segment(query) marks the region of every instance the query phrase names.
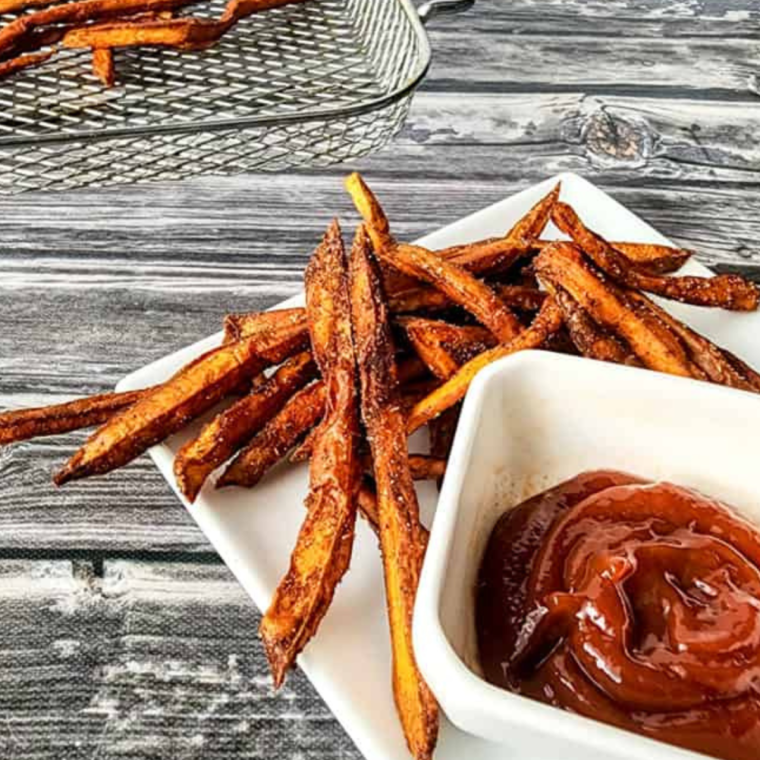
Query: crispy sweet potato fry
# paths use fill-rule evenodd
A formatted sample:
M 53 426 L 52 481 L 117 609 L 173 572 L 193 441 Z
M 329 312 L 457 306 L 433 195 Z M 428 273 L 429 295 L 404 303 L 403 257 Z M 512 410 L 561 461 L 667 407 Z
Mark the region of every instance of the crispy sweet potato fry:
M 410 433 L 430 421 L 455 404 L 463 398 L 470 383 L 479 370 L 498 359 L 521 350 L 539 348 L 555 333 L 559 331 L 562 326 L 561 312 L 553 298 L 547 298 L 531 325 L 510 342 L 497 346 L 482 353 L 463 366 L 448 380 L 428 396 L 417 403 L 410 413 L 407 428 Z
M 704 337 L 692 330 L 642 294 L 634 292 L 628 292 L 628 297 L 643 310 L 654 315 L 667 325 L 674 334 L 678 336 L 685 346 L 693 362 L 703 371 L 712 382 L 747 391 L 757 392 L 757 388 L 744 372 L 739 368 L 724 354 L 723 350 Z
M 312 349 L 324 380 L 326 398 L 324 419 L 320 425 L 310 463 L 310 488 L 307 503 L 308 510 L 291 557 L 290 567 L 280 583 L 259 627 L 276 686 L 280 685 L 296 657 L 315 633 L 350 562 L 357 508 L 356 497 L 361 482 L 357 446 L 360 431 L 355 357 L 352 337 L 347 264 L 338 225 L 334 222 L 310 262 L 305 275 L 307 307 Z
M 509 231 L 506 237 L 515 240 L 529 240 L 538 238 L 543 231 L 551 217 L 552 210 L 558 201 L 561 190 L 561 183 L 557 183 L 554 188 L 535 204 Z
M 395 314 L 409 314 L 421 311 L 440 311 L 455 306 L 454 302 L 442 292 L 430 286 L 419 285 L 395 292 L 391 292 L 388 297 L 388 306 L 390 311 Z M 496 292 L 507 307 L 519 311 L 537 311 L 547 294 L 535 288 L 518 285 L 496 283 L 491 285 L 492 289 Z
M 52 57 L 56 51 L 54 49 L 38 53 L 32 53 L 26 54 L 0 62 L 0 78 L 7 76 L 27 68 L 40 65 Z
M 115 68 L 114 63 L 113 50 L 109 48 L 95 48 L 93 51 L 92 61 L 93 73 L 101 82 L 105 87 L 113 87 L 115 83 Z
M 398 401 L 394 355 L 378 271 L 374 268 L 369 255 L 369 241 L 360 227 L 352 252 L 351 269 L 351 294 L 354 336 L 362 390 L 362 415 L 371 445 L 377 491 L 377 508 L 393 657 L 393 690 L 398 712 L 410 751 L 417 760 L 431 759 L 437 737 L 438 709 L 434 698 L 418 670 L 412 646 L 412 612 L 427 539 L 419 521 L 419 511 L 409 465 L 404 420 Z
M 231 457 L 240 446 L 246 444 L 283 406 L 291 395 L 315 377 L 316 367 L 309 352 L 302 352 L 286 361 L 272 377 L 264 380 L 263 384 L 222 412 L 206 425 L 198 436 L 187 443 L 179 450 L 174 462 L 174 471 L 178 486 L 190 502 L 194 501 L 205 481 L 213 471 Z
M 461 411 L 461 403 L 453 406 L 428 423 L 430 455 L 435 458 L 440 458 L 444 461 L 447 461 L 452 447 Z M 437 479 L 437 486 L 440 491 L 442 485 L 443 472 Z
M 0 445 L 38 437 L 54 435 L 101 424 L 109 419 L 116 413 L 130 406 L 144 396 L 145 390 L 107 393 L 83 398 L 60 404 L 43 407 L 14 410 L 0 414 Z
M 352 199 L 359 213 L 365 222 L 367 231 L 376 250 L 395 244 L 390 232 L 390 225 L 388 219 L 377 198 L 359 173 L 354 172 L 345 179 L 345 187 Z
M 289 462 L 293 464 L 307 462 L 311 457 L 314 446 L 319 429 L 320 418 L 315 420 L 314 427 L 308 431 L 302 440 L 292 451 L 288 459 Z
M 663 297 L 697 305 L 719 307 L 731 310 L 749 311 L 757 309 L 759 298 L 758 289 L 754 284 L 737 275 L 720 275 L 705 278 L 689 276 L 667 277 L 649 274 L 633 264 L 611 246 L 608 242 L 585 226 L 571 207 L 563 203 L 557 203 L 552 210 L 552 218 L 557 227 L 572 238 L 602 271 L 621 284 L 634 289 L 639 289 L 654 293 Z
M 651 274 L 665 274 L 674 272 L 681 268 L 689 259 L 693 255 L 693 251 L 659 244 L 637 243 L 621 241 L 610 241 L 609 245 L 625 257 L 631 265 L 635 266 L 638 270 Z M 539 251 L 555 241 L 537 240 L 532 244 Z
M 561 288 L 552 288 L 552 292 L 560 307 L 566 327 L 574 344 L 582 355 L 592 359 L 609 362 L 640 366 L 640 363 L 633 352 L 612 334 L 608 332 L 595 323 L 591 318 L 569 294 Z
M 602 281 L 585 261 L 579 248 L 571 243 L 556 243 L 543 250 L 535 260 L 534 265 L 540 278 L 567 291 L 595 322 L 622 337 L 645 366 L 662 372 L 695 378 L 700 374 L 687 356 L 679 340 L 662 323 L 648 315 L 639 314 L 627 304 L 624 292 L 611 283 Z
M 58 5 L 18 17 L 0 30 L 0 56 L 11 55 L 18 49 L 30 49 L 24 44 L 35 38 L 34 32 L 47 27 L 61 26 L 61 27 L 122 17 L 141 12 L 174 9 L 191 4 L 192 0 L 80 0 L 62 5 Z M 109 47 L 106 45 L 89 45 L 86 47 Z
M 408 461 L 411 475 L 414 480 L 428 480 L 440 478 L 444 475 L 447 463 L 445 458 L 438 457 L 430 455 L 414 454 L 408 454 Z M 365 474 L 371 477 L 374 475 L 372 455 L 366 455 L 362 457 L 362 467 Z
M 515 337 L 522 328 L 516 317 L 492 289 L 458 266 L 441 259 L 431 252 L 419 247 L 402 244 L 377 251 L 377 255 L 389 264 L 407 274 L 430 283 L 443 292 L 453 301 L 467 310 L 482 324 L 489 328 L 500 341 L 508 341 Z
M 222 398 L 239 387 L 244 379 L 255 375 L 266 366 L 279 363 L 305 345 L 306 337 L 300 329 L 286 326 L 280 329 L 274 328 L 267 333 L 213 349 L 183 368 L 166 382 L 147 393 L 136 403 L 114 416 L 92 435 L 53 479 L 56 484 L 61 485 L 71 480 L 108 472 L 127 463 L 155 444 L 176 432 L 193 419 L 211 408 Z
M 252 14 L 304 0 L 230 0 L 221 16 L 217 19 L 190 17 L 161 21 L 138 22 L 126 21 L 105 25 L 80 27 L 73 29 L 63 37 L 63 46 L 71 48 L 107 47 L 111 48 L 141 46 L 164 46 L 187 50 L 197 50 L 207 48 L 214 44 L 240 20 Z
M 240 451 L 217 481 L 216 487 L 220 488 L 233 485 L 250 488 L 255 486 L 271 468 L 281 460 L 308 433 L 324 414 L 325 396 L 324 384 L 319 381 L 296 393 L 270 421 L 256 434 L 248 445 Z M 304 458 L 296 461 L 304 461 L 312 455 L 310 450 Z
M 462 365 L 478 354 L 495 344 L 493 337 L 486 329 L 475 326 L 457 326 L 438 320 L 433 320 L 416 317 L 409 317 L 398 320 L 410 342 L 433 375 L 443 380 L 447 379 Z
M 229 314 L 224 317 L 224 342 L 227 343 L 243 339 L 257 337 L 267 333 L 272 329 L 299 328 L 306 336 L 308 329 L 305 309 L 297 307 L 261 312 L 255 312 L 240 314 Z

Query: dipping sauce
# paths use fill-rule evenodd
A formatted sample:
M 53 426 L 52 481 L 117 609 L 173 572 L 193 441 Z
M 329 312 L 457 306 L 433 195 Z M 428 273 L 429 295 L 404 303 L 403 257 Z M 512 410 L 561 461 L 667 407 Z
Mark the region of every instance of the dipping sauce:
M 486 679 L 497 686 L 646 736 L 730 760 L 760 759 L 760 532 L 728 507 L 693 491 L 667 483 L 650 483 L 618 471 L 587 472 L 527 501 L 501 516 L 492 533 L 479 572 L 476 606 L 476 623 L 480 660 Z

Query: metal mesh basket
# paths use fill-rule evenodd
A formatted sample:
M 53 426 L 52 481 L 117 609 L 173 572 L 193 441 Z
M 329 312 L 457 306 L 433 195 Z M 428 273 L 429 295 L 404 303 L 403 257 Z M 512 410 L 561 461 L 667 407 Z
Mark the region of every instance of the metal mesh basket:
M 107 90 L 90 73 L 90 51 L 62 51 L 41 67 L 26 70 L 0 82 L 0 194 L 42 189 L 58 189 L 157 180 L 173 180 L 203 174 L 222 174 L 326 165 L 372 152 L 390 140 L 402 125 L 414 90 L 426 73 L 431 53 L 422 22 L 440 11 L 458 10 L 471 4 L 472 0 L 434 0 L 416 11 L 410 0 L 310 0 L 245 18 L 213 48 L 200 52 L 180 52 L 172 49 L 128 48 L 115 51 L 117 85 Z M 205 15 L 220 15 L 223 3 L 214 0 L 203 8 Z

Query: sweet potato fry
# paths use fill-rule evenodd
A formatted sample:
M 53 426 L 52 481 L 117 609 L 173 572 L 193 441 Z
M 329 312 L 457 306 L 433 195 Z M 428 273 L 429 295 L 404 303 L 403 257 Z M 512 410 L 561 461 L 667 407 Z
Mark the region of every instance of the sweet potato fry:
M 634 292 L 629 292 L 627 297 L 643 309 L 659 318 L 685 345 L 692 361 L 701 369 L 712 382 L 730 387 L 753 392 L 757 392 L 757 388 L 740 369 L 736 367 L 724 353 L 722 349 L 688 327 L 642 294 Z
M 491 274 L 505 272 L 516 263 L 530 254 L 533 248 L 530 244 L 521 240 L 516 241 L 507 237 L 492 240 L 463 245 L 436 252 L 438 256 L 461 267 L 474 274 Z
M 428 423 L 430 455 L 434 458 L 439 458 L 446 462 L 449 456 L 454 439 L 461 411 L 461 403 L 453 406 L 434 419 Z M 443 472 L 437 479 L 437 486 L 440 491 L 442 485 Z
M 552 210 L 558 201 L 561 190 L 561 183 L 557 183 L 554 188 L 535 204 L 509 231 L 506 236 L 513 240 L 529 240 L 538 238 L 543 231 L 551 217 Z
M 458 266 L 441 259 L 431 252 L 417 246 L 402 244 L 376 251 L 378 256 L 387 263 L 404 273 L 432 284 L 452 300 L 472 314 L 502 342 L 512 340 L 522 328 L 516 317 L 492 289 Z
M 486 329 L 475 326 L 457 326 L 438 320 L 433 320 L 416 317 L 408 317 L 399 320 L 399 324 L 403 327 L 410 342 L 432 374 L 443 380 L 447 379 L 462 365 L 481 352 L 493 346 L 495 342 L 492 335 Z
M 19 48 L 28 49 L 25 45 L 31 39 L 35 39 L 34 32 L 47 27 L 61 27 L 122 17 L 141 12 L 174 9 L 191 4 L 194 0 L 79 0 L 68 4 L 58 5 L 18 17 L 0 30 L 0 56 L 10 55 Z M 108 47 L 108 45 L 87 45 L 87 47 Z
M 366 226 L 365 228 L 370 236 L 375 250 L 395 244 L 390 232 L 390 225 L 387 217 L 377 198 L 359 173 L 354 172 L 346 178 L 344 184 Z
M 211 473 L 233 455 L 240 446 L 246 444 L 283 406 L 290 396 L 315 377 L 316 367 L 309 352 L 303 352 L 285 361 L 273 376 L 218 415 L 204 427 L 200 434 L 181 448 L 174 461 L 174 473 L 181 492 L 192 502 Z
M 446 459 L 444 458 L 419 454 L 408 454 L 408 461 L 411 475 L 414 480 L 428 480 L 440 478 L 444 475 L 446 467 Z M 371 455 L 366 455 L 362 457 L 362 467 L 365 474 L 371 477 L 373 476 L 373 461 Z
M 557 227 L 572 238 L 599 268 L 619 283 L 633 289 L 638 289 L 654 293 L 663 297 L 697 305 L 719 307 L 731 310 L 749 311 L 757 309 L 759 300 L 758 289 L 754 284 L 737 275 L 719 275 L 712 277 L 675 276 L 667 277 L 649 274 L 615 250 L 608 242 L 585 226 L 571 207 L 563 203 L 556 203 L 552 211 L 552 218 Z
M 227 343 L 249 338 L 260 337 L 275 329 L 299 328 L 306 336 L 308 329 L 305 309 L 296 307 L 262 312 L 255 312 L 240 314 L 227 314 L 224 320 L 224 342 Z
M 360 227 L 352 252 L 351 269 L 351 294 L 354 336 L 362 391 L 362 415 L 371 445 L 377 494 L 378 521 L 383 561 L 393 657 L 393 690 L 398 712 L 409 748 L 414 758 L 421 760 L 432 757 L 438 730 L 438 709 L 434 698 L 418 670 L 412 646 L 412 614 L 426 543 L 426 536 L 419 522 L 419 510 L 409 465 L 404 420 L 398 401 L 396 375 L 390 331 L 378 273 L 369 256 L 369 241 Z
M 261 623 L 260 630 L 276 686 L 280 685 L 296 657 L 315 633 L 350 562 L 357 508 L 356 497 L 361 482 L 357 446 L 360 431 L 355 357 L 352 337 L 347 264 L 338 224 L 334 222 L 308 265 L 305 277 L 307 308 L 312 349 L 325 383 L 325 415 L 316 438 L 310 465 L 310 487 L 307 503 L 308 510 L 291 557 L 290 567 L 278 586 L 271 603 Z
M 53 479 L 56 484 L 61 485 L 71 480 L 108 472 L 129 462 L 154 445 L 180 429 L 190 421 L 212 407 L 222 398 L 239 387 L 244 379 L 258 374 L 264 367 L 279 363 L 304 346 L 306 338 L 302 330 L 288 326 L 281 329 L 273 329 L 259 337 L 253 337 L 213 349 L 183 368 L 166 382 L 147 393 L 136 403 L 114 416 L 93 434 Z
M 456 304 L 442 292 L 430 286 L 416 286 L 395 292 L 391 292 L 388 297 L 388 309 L 395 314 L 410 314 L 422 311 L 431 312 L 452 308 Z M 506 306 L 517 311 L 523 311 L 534 312 L 538 310 L 547 294 L 535 288 L 518 285 L 496 283 L 491 285 L 492 289 L 497 293 Z
M 113 87 L 115 83 L 115 68 L 114 63 L 113 50 L 109 48 L 94 48 L 92 58 L 93 74 L 98 78 L 105 87 Z
M 288 461 L 293 464 L 307 462 L 311 457 L 314 446 L 319 429 L 320 418 L 314 421 L 314 426 L 306 434 L 301 441 L 291 452 Z
M 561 288 L 552 288 L 552 292 L 560 307 L 565 325 L 575 346 L 582 355 L 592 359 L 635 366 L 641 366 L 634 353 L 616 337 L 599 326 L 592 319 L 568 293 Z
M 296 393 L 270 421 L 256 434 L 248 445 L 240 451 L 217 481 L 216 487 L 220 488 L 233 485 L 250 488 L 254 487 L 273 466 L 279 462 L 313 427 L 323 417 L 325 405 L 325 390 L 323 382 L 319 381 Z M 310 450 L 304 458 L 296 461 L 304 461 L 312 455 Z
M 630 264 L 640 271 L 652 274 L 665 274 L 674 272 L 681 268 L 689 259 L 693 255 L 693 251 L 659 244 L 638 243 L 619 241 L 610 241 L 609 245 L 626 258 Z M 533 246 L 539 251 L 555 241 L 538 240 L 533 242 Z
M 107 47 L 111 48 L 141 46 L 163 46 L 186 50 L 197 50 L 207 48 L 214 44 L 240 20 L 252 14 L 304 0 L 230 0 L 221 16 L 217 19 L 187 17 L 163 21 L 136 22 L 126 21 L 105 25 L 74 28 L 63 37 L 63 46 L 71 48 Z
M 27 68 L 40 65 L 52 57 L 57 52 L 53 49 L 39 53 L 32 53 L 26 54 L 0 62 L 0 79 Z
M 542 251 L 533 263 L 541 279 L 554 286 L 565 289 L 593 320 L 613 333 L 622 337 L 645 366 L 663 372 L 694 378 L 700 374 L 687 356 L 679 340 L 662 323 L 648 315 L 639 314 L 628 305 L 623 291 L 598 277 L 586 262 L 579 248 L 571 243 L 556 243 Z
M 116 413 L 130 406 L 143 397 L 146 391 L 136 391 L 105 393 L 50 406 L 15 410 L 0 414 L 0 445 L 38 437 L 55 435 L 101 424 L 109 419 Z
M 499 345 L 480 354 L 463 366 L 448 380 L 424 399 L 417 403 L 411 412 L 407 424 L 408 432 L 412 432 L 436 417 L 455 404 L 463 398 L 470 383 L 480 369 L 501 358 L 521 350 L 540 348 L 548 339 L 562 327 L 562 319 L 560 310 L 554 299 L 550 297 L 545 300 L 532 324 L 510 342 Z

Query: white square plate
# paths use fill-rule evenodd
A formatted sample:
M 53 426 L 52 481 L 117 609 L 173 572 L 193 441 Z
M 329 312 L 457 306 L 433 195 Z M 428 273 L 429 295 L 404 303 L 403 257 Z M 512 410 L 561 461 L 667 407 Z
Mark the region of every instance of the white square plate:
M 381 568 L 376 539 L 360 520 L 351 566 L 318 632 L 298 662 L 367 760 L 407 760 L 408 754 L 394 709 L 390 681 L 391 664 Z M 307 488 L 307 467 L 287 465 L 279 467 L 252 491 L 237 489 L 215 490 L 208 484 L 192 507 L 177 494 L 214 547 L 259 608 L 265 609 L 280 577 L 284 572 L 303 516 L 303 501 Z M 423 238 L 420 243 L 432 249 L 502 234 L 558 181 L 563 181 L 562 198 L 572 204 L 586 223 L 610 239 L 667 243 L 666 239 L 624 207 L 577 175 L 563 173 Z M 753 336 L 760 334 L 760 313 L 740 314 L 668 304 L 669 310 L 754 365 L 760 365 L 760 348 Z M 436 760 L 503 760 L 505 747 L 478 739 L 459 731 L 444 720 Z M 118 390 L 137 389 L 161 382 L 188 361 L 221 341 L 219 333 L 140 369 L 119 382 Z M 199 428 L 200 422 L 149 451 L 159 469 L 176 491 L 172 469 L 175 452 Z M 422 512 L 429 522 L 437 497 L 434 486 L 422 484 L 419 490 Z M 534 746 L 511 747 L 510 757 L 541 760 Z M 683 271 L 696 274 L 710 274 L 703 266 L 691 261 Z M 280 304 L 280 308 L 303 303 L 297 297 Z M 559 742 L 556 750 L 543 757 L 557 758 L 563 749 Z

